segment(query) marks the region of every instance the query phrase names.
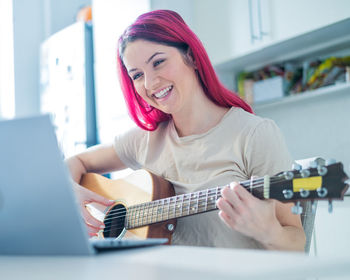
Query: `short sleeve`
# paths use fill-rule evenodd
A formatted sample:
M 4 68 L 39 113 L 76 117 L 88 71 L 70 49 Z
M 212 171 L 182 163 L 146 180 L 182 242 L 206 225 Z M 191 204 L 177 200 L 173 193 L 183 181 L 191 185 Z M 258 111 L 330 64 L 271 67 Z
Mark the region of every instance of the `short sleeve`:
M 147 144 L 146 145 L 147 139 L 147 131 L 143 130 L 138 127 L 135 127 L 122 134 L 116 136 L 114 140 L 114 148 L 118 156 L 125 165 L 129 168 L 134 170 L 142 168 L 142 159 L 144 156 Z
M 245 160 L 249 177 L 254 176 L 274 175 L 282 171 L 290 170 L 292 166 L 292 159 L 281 131 L 273 120 L 265 119 L 258 123 L 248 136 L 245 147 Z

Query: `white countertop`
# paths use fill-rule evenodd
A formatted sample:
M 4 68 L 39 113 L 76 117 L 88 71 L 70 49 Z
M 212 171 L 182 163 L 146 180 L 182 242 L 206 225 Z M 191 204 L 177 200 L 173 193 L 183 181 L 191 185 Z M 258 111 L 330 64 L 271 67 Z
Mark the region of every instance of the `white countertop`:
M 350 253 L 348 258 L 341 257 L 323 258 L 310 257 L 300 253 L 294 253 L 248 250 L 219 249 L 199 247 L 166 246 L 134 249 L 105 253 L 91 257 L 76 257 L 48 256 L 39 257 L 13 256 L 0 256 L 0 271 L 1 279 L 36 279 L 64 280 L 75 279 L 137 279 L 141 278 L 146 279 L 212 279 L 311 279 L 334 279 L 341 280 L 350 279 Z

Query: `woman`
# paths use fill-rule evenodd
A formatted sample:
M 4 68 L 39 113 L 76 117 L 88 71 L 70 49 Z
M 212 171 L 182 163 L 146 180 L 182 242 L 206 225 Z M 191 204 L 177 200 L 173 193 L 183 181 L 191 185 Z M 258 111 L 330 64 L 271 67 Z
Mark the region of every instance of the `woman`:
M 204 48 L 199 40 L 176 12 L 165 10 L 158 10 L 141 15 L 133 24 L 129 26 L 120 38 L 117 61 L 121 85 L 130 115 L 139 127 L 116 137 L 114 144 L 97 146 L 66 160 L 74 179 L 77 183 L 85 172 L 105 173 L 126 168 L 138 169 L 143 168 L 170 181 L 174 186 L 176 194 L 188 193 L 231 182 L 246 180 L 254 176 L 273 175 L 280 171 L 290 169 L 291 160 L 281 133 L 273 121 L 255 116 L 249 106 L 237 96 L 222 86 L 215 73 Z M 215 211 L 179 219 L 172 240 L 172 244 L 241 248 L 259 248 L 302 251 L 305 243 L 305 237 L 299 216 L 291 214 L 291 205 L 271 200 L 259 200 L 237 183 L 233 183 L 222 190 L 222 197 L 216 202 L 220 212 Z M 94 201 L 109 206 L 111 202 L 96 195 L 79 186 L 75 187 L 81 202 L 83 214 L 91 236 L 95 235 L 104 225 L 89 215 L 84 206 L 88 202 Z

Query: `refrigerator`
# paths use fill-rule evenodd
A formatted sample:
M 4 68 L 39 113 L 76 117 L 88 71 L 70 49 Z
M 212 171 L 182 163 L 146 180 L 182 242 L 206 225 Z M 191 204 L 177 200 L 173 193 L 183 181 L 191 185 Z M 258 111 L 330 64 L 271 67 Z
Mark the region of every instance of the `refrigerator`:
M 92 24 L 84 22 L 77 22 L 54 34 L 42 43 L 40 49 L 40 100 L 41 112 L 49 114 L 55 127 L 58 142 L 64 157 L 68 157 L 86 149 L 88 147 L 98 143 L 98 138 L 96 126 L 96 118 L 94 80 L 94 69 Z

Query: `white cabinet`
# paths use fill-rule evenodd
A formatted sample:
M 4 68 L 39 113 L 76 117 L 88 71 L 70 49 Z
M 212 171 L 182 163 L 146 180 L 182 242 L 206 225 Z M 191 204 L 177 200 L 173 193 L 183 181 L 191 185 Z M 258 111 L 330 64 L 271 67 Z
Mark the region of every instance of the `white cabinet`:
M 231 50 L 227 53 L 227 57 L 234 56 L 256 50 L 270 44 L 311 31 L 350 17 L 350 1 L 344 0 L 295 0 L 291 1 L 287 0 L 232 0 L 227 7 L 231 12 L 229 22 L 231 32 L 228 43 L 231 45 Z M 214 62 L 223 61 L 214 58 Z
M 267 0 L 270 1 L 271 15 L 272 37 L 273 41 L 281 40 L 320 28 L 346 18 L 350 18 L 350 1 L 346 0 L 295 0 L 291 1 L 287 0 Z
M 270 0 L 235 0 L 230 2 L 229 8 L 231 12 L 231 14 L 229 22 L 231 31 L 230 38 L 231 49 L 230 54 L 233 55 L 246 52 L 250 50 L 259 48 L 271 42 L 271 6 Z

